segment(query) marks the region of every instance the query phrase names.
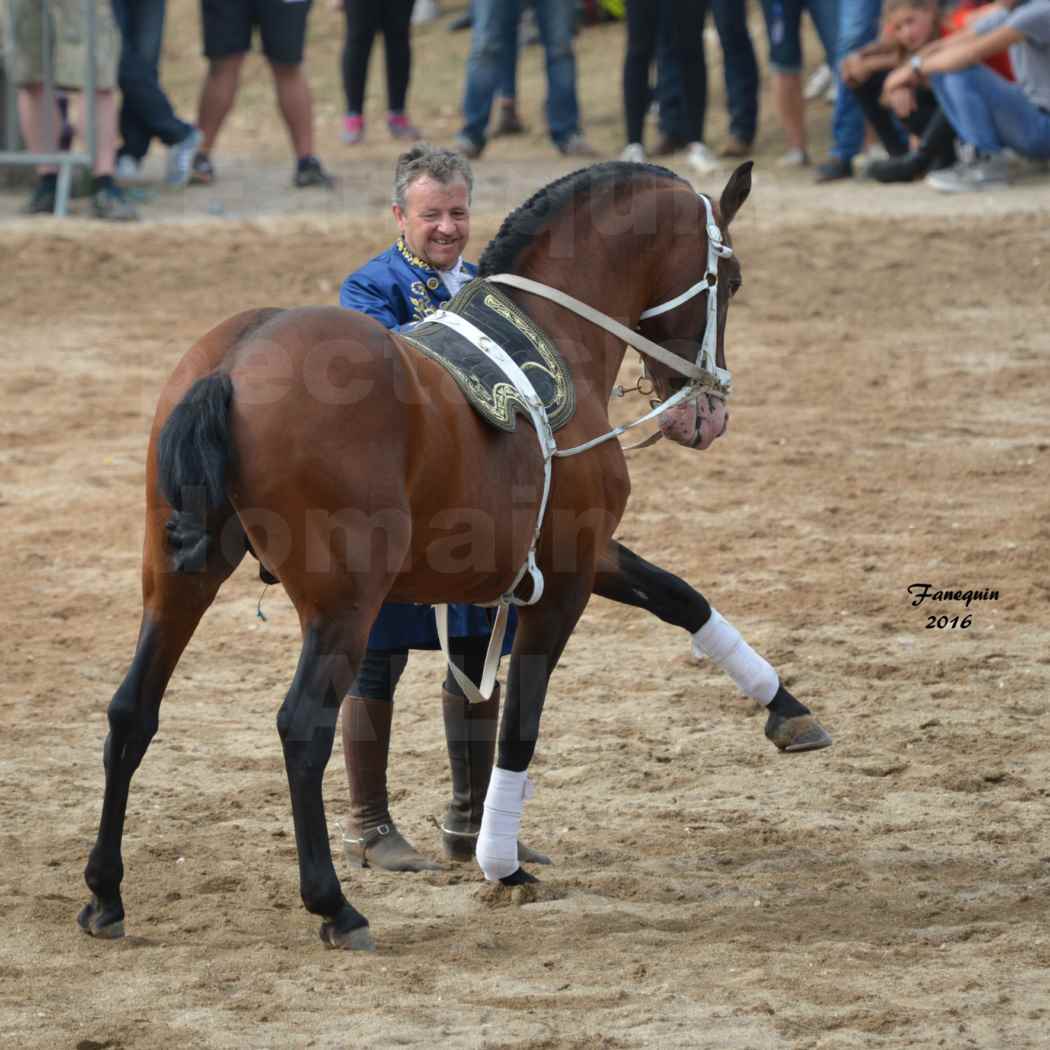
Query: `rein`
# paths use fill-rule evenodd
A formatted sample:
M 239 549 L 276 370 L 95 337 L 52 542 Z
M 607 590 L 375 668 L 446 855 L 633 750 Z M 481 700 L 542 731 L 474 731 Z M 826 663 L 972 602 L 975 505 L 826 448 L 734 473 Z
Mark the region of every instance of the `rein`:
M 444 324 L 466 338 L 498 364 L 523 397 L 539 443 L 544 465 L 544 483 L 535 527 L 527 557 L 507 591 L 500 597 L 486 656 L 479 690 L 450 658 L 448 644 L 448 604 L 434 605 L 439 640 L 449 669 L 470 703 L 479 703 L 489 699 L 493 692 L 511 605 L 529 606 L 541 600 L 545 580 L 534 559 L 551 488 L 552 458 L 578 455 L 658 416 L 699 393 L 725 400 L 731 393 L 731 372 L 716 365 L 718 260 L 733 255 L 715 221 L 711 202 L 704 194 L 696 194 L 704 202 L 708 243 L 707 269 L 703 278 L 678 296 L 642 312 L 639 321 L 669 312 L 700 294 L 708 292 L 705 328 L 695 361 L 691 363 L 630 328 L 560 290 L 515 274 L 499 274 L 486 277 L 487 281 L 517 288 L 553 302 L 623 340 L 628 345 L 689 379 L 681 389 L 641 417 L 579 445 L 559 450 L 543 404 L 525 373 L 501 347 L 465 318 L 440 310 L 428 315 L 427 322 Z M 526 600 L 513 594 L 527 573 L 531 577 L 532 591 Z M 631 447 L 642 448 L 657 441 L 661 435 L 655 435 Z

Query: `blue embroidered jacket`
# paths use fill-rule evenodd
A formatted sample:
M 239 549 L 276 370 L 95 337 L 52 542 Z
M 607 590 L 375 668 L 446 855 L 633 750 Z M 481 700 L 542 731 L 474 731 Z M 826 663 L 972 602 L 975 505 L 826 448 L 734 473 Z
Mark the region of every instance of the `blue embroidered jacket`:
M 401 238 L 397 243 L 348 276 L 341 285 L 339 299 L 341 307 L 356 310 L 374 318 L 390 329 L 398 329 L 422 320 L 452 298 L 436 271 L 408 249 Z M 433 609 L 428 605 L 385 603 L 375 621 L 368 640 L 369 649 L 440 649 Z M 452 637 L 489 636 L 494 611 L 466 604 L 451 604 L 449 610 L 449 632 Z M 512 610 L 503 649 L 504 655 L 510 651 L 516 625 L 516 611 Z M 464 269 L 472 276 L 476 274 L 476 265 L 464 263 Z

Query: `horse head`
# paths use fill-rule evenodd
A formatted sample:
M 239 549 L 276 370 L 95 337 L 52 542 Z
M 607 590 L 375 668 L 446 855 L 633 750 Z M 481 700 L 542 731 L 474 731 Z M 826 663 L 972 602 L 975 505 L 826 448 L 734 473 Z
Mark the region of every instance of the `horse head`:
M 706 449 L 727 429 L 730 380 L 725 354 L 725 328 L 729 304 L 742 285 L 741 266 L 732 249 L 729 225 L 750 193 L 752 162 L 745 162 L 732 173 L 716 205 L 703 195 L 695 194 L 687 221 L 677 220 L 673 241 L 662 257 L 653 285 L 651 306 L 641 312 L 639 331 L 671 352 L 687 366 L 678 370 L 672 364 L 645 358 L 645 372 L 654 386 L 654 406 L 676 397 L 680 400 L 659 417 L 662 435 L 689 448 Z

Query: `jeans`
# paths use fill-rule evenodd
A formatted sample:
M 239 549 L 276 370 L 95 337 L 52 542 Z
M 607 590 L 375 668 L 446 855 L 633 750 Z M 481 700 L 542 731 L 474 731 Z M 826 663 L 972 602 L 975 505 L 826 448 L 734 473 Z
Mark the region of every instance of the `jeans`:
M 877 38 L 882 0 L 840 0 L 834 68 L 838 88 L 832 121 L 832 140 L 831 155 L 847 163 L 862 150 L 864 138 L 864 116 L 854 96 L 844 85 L 839 74 L 839 66 L 846 56 Z
M 1021 155 L 1036 158 L 1050 158 L 1050 115 L 1030 101 L 1017 83 L 1008 81 L 983 64 L 952 73 L 931 74 L 930 82 L 937 99 L 960 138 L 984 153 L 997 153 L 1008 147 Z
M 799 74 L 804 66 L 801 43 L 801 18 L 804 11 L 808 12 L 825 51 L 829 65 L 834 65 L 839 28 L 840 0 L 766 0 L 761 0 L 768 35 L 770 64 L 775 73 Z M 855 0 L 841 0 L 843 8 Z M 877 5 L 881 0 L 873 0 Z
M 747 0 L 711 0 L 711 8 L 723 52 L 724 77 L 729 115 L 729 131 L 732 136 L 745 143 L 753 142 L 757 131 L 759 74 L 755 53 L 747 25 Z M 660 127 L 666 136 L 688 142 L 688 127 L 684 119 L 681 77 L 665 34 L 661 34 L 657 57 L 657 79 L 656 94 L 659 105 Z
M 183 140 L 192 130 L 192 126 L 178 118 L 159 82 L 159 66 L 165 19 L 165 0 L 113 0 L 113 12 L 121 34 L 122 44 L 118 72 L 118 81 L 122 96 L 120 116 L 120 130 L 123 142 L 119 152 L 140 161 L 145 155 L 154 136 L 168 146 Z
M 461 133 L 476 144 L 483 145 L 494 96 L 498 90 L 506 87 L 506 68 L 517 56 L 506 52 L 510 41 L 515 38 L 521 13 L 521 0 L 472 0 L 473 23 L 471 48 L 468 60 L 463 104 L 464 124 Z M 559 146 L 579 131 L 579 113 L 576 86 L 576 67 L 573 49 L 573 33 L 575 21 L 575 0 L 534 0 L 538 27 L 546 61 L 547 85 L 546 116 L 550 137 Z

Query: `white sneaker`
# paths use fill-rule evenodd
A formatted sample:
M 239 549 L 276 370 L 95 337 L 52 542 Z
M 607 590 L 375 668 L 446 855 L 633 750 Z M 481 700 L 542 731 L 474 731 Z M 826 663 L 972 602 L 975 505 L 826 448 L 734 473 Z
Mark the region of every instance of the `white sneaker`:
M 810 161 L 808 155 L 805 150 L 797 148 L 788 149 L 776 162 L 776 166 L 784 168 L 799 167 L 809 166 Z
M 193 159 L 203 139 L 202 131 L 194 127 L 184 139 L 169 146 L 166 170 L 166 182 L 173 186 L 185 186 L 190 179 Z
M 646 156 L 644 148 L 641 143 L 629 143 L 623 150 L 620 155 L 620 160 L 625 162 L 636 163 L 646 163 Z
M 711 174 L 721 169 L 721 164 L 715 155 L 701 142 L 691 142 L 688 147 L 687 162 L 693 170 L 700 174 Z
M 436 0 L 416 0 L 413 10 L 411 21 L 411 25 L 418 25 L 432 21 L 440 17 L 440 9 Z
M 115 178 L 122 183 L 142 181 L 141 163 L 129 155 L 122 154 L 117 157 L 114 173 Z
M 829 66 L 825 63 L 816 69 L 807 79 L 803 91 L 803 98 L 808 101 L 816 99 L 826 91 L 833 82 L 833 78 Z
M 1009 183 L 1009 162 L 1004 152 L 981 154 L 971 145 L 959 142 L 957 149 L 959 159 L 953 167 L 930 172 L 925 179 L 926 184 L 941 192 L 969 192 L 1006 187 Z

